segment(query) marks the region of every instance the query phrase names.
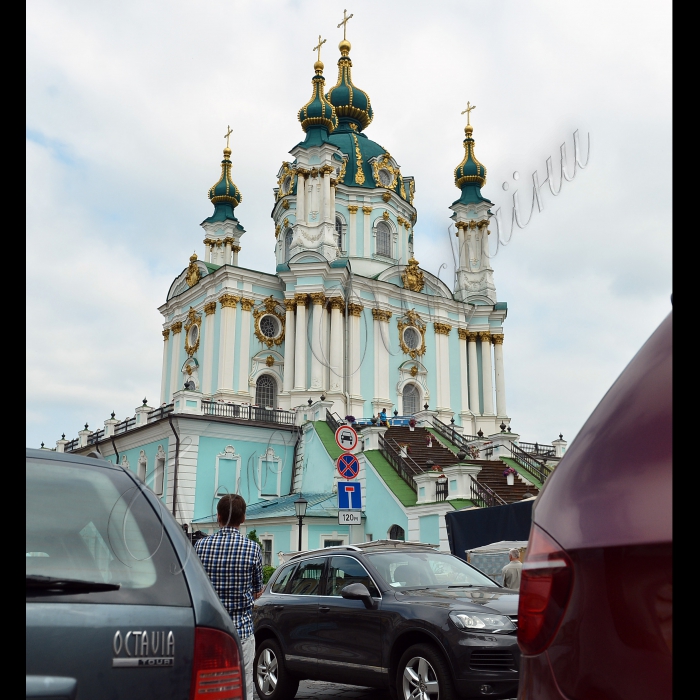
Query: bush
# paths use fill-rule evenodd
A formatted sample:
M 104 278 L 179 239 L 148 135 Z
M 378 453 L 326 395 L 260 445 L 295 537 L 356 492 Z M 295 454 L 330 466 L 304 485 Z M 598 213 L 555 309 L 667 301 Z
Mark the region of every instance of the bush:
M 263 584 L 267 584 L 272 575 L 276 569 L 276 567 L 270 566 L 263 566 Z

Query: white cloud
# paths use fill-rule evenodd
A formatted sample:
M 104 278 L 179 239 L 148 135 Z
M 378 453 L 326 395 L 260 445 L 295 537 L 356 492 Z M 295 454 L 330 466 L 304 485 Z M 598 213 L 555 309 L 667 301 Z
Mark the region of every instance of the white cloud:
M 323 55 L 328 83 L 334 82 L 342 4 L 325 2 L 125 2 L 109 5 L 78 0 L 34 0 L 28 6 L 28 444 L 52 443 L 64 429 L 71 436 L 87 419 L 94 428 L 115 409 L 120 417 L 132 412 L 146 394 L 153 406 L 159 391 L 161 339 L 158 306 L 193 249 L 201 250 L 199 222 L 211 212 L 205 190 L 216 180 L 226 124 L 233 127 L 234 178 L 244 195 L 238 214 L 246 229 L 240 263 L 252 269 L 273 270 L 272 190 L 279 165 L 302 136 L 295 113 L 309 97 L 314 47 L 319 31 L 328 39 Z M 509 302 L 505 349 L 509 412 L 517 429 L 532 439 L 551 439 L 560 429 L 571 438 L 615 377 L 670 308 L 670 5 L 662 3 L 611 3 L 503 2 L 381 3 L 356 0 L 349 26 L 355 82 L 370 94 L 376 117 L 366 133 L 389 150 L 417 183 L 416 255 L 424 267 L 451 279 L 447 208 L 457 195 L 451 172 L 462 156 L 462 110 L 470 99 L 478 156 L 490 172 L 484 194 L 508 210 L 509 195 L 500 186 L 519 170 L 521 194 L 535 168 L 544 178 L 544 162 L 577 128 L 592 135 L 591 164 L 555 198 L 545 193 L 545 207 L 493 260 L 499 298 Z

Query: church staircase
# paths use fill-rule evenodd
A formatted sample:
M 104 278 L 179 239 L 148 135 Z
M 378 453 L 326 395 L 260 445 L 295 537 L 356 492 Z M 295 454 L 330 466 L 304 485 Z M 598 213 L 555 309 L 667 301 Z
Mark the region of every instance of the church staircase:
M 497 505 L 516 502 L 528 497 L 537 495 L 537 486 L 526 484 L 516 475 L 513 485 L 508 485 L 502 471 L 509 465 L 501 461 L 473 459 L 460 460 L 454 452 L 443 445 L 428 429 L 416 427 L 411 431 L 409 427 L 391 426 L 385 433 L 380 443 L 380 447 L 386 458 L 406 481 L 411 485 L 413 475 L 430 470 L 434 466 L 447 467 L 461 462 L 476 465 L 482 468 L 477 477 L 477 482 L 483 489 L 483 505 Z M 409 445 L 408 458 L 397 459 L 401 444 Z M 432 447 L 427 447 L 428 437 L 432 437 Z

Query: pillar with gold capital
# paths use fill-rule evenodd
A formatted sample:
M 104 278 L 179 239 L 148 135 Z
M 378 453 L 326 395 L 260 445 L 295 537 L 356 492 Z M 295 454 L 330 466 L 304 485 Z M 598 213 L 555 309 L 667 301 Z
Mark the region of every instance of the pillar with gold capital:
M 210 301 L 204 305 L 205 318 L 204 325 L 203 375 L 202 382 L 202 392 L 206 395 L 211 395 L 213 391 L 212 383 L 213 371 L 214 341 L 215 314 L 216 312 L 216 301 Z
M 322 316 L 325 311 L 326 295 L 322 292 L 316 292 L 309 295 L 312 301 L 311 338 L 311 383 L 310 388 L 314 391 L 320 391 L 324 390 L 323 381 L 324 366 L 328 359 L 323 357 L 321 336 L 322 328 Z
M 294 386 L 295 343 L 296 345 L 295 328 L 295 313 L 296 303 L 294 299 L 285 299 L 284 303 L 286 311 L 285 326 L 285 344 L 284 367 L 283 392 L 287 394 L 291 392 Z
M 348 205 L 349 221 L 347 235 L 348 240 L 347 247 L 350 256 L 355 256 L 358 254 L 357 249 L 358 248 L 357 243 L 358 238 L 357 231 L 357 212 L 359 207 L 356 205 Z
M 251 312 L 255 303 L 253 298 L 241 298 L 240 302 L 241 310 L 240 338 L 238 345 L 238 377 L 237 390 L 239 394 L 250 395 L 251 391 L 249 385 L 250 360 L 251 316 Z
M 333 393 L 339 393 L 343 391 L 344 385 L 344 344 L 343 321 L 343 314 L 345 303 L 342 297 L 337 296 L 330 299 L 330 305 L 331 309 L 330 318 L 330 374 L 329 391 Z
M 171 351 L 171 365 L 170 382 L 168 394 L 168 402 L 172 401 L 173 394 L 177 391 L 183 388 L 180 381 L 181 373 L 180 359 L 182 340 L 181 332 L 183 323 L 179 321 L 172 324 L 170 328 L 171 340 L 170 339 Z
M 348 303 L 348 317 L 347 321 L 349 334 L 348 343 L 349 362 L 347 364 L 348 368 L 347 385 L 351 403 L 348 409 L 350 415 L 362 415 L 363 404 L 361 398 L 361 330 L 360 321 L 364 307 L 358 303 Z
M 391 343 L 389 328 L 389 321 L 392 315 L 391 311 L 376 308 L 371 310 L 374 320 L 374 357 L 375 361 L 374 372 L 374 387 L 373 408 L 375 413 L 384 408 L 390 409 L 392 403 L 389 396 L 389 351 Z
M 493 368 L 491 356 L 491 339 L 489 331 L 483 331 L 478 334 L 482 344 L 482 382 L 484 415 L 493 415 L 494 411 L 493 400 Z
M 306 375 L 307 323 L 306 305 L 309 297 L 305 294 L 295 294 L 296 310 L 295 347 L 295 355 L 294 390 L 306 390 Z
M 232 394 L 234 387 L 234 355 L 236 347 L 236 317 L 237 305 L 240 297 L 226 292 L 218 298 L 221 309 L 218 373 L 218 384 L 217 393 Z
M 504 371 L 503 354 L 503 342 L 504 338 L 503 334 L 492 334 L 492 340 L 494 348 L 495 380 L 496 390 L 496 411 L 498 417 L 503 418 L 507 417 L 506 407 Z
M 163 345 L 163 355 L 161 381 L 161 391 L 160 404 L 165 403 L 167 398 L 166 392 L 167 388 L 166 384 L 167 380 L 167 369 L 169 352 L 169 342 L 170 330 L 165 328 L 162 332 L 164 344 Z
M 468 350 L 468 364 L 469 386 L 469 405 L 470 409 L 474 415 L 481 415 L 479 396 L 479 375 L 477 355 L 477 332 L 467 332 Z

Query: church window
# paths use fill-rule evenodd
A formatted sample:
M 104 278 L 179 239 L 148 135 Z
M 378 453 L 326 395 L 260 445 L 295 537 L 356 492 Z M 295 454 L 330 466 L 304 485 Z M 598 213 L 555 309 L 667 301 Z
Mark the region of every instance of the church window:
M 263 566 L 272 566 L 272 549 L 273 543 L 272 539 L 268 538 L 261 539 L 262 548 L 262 560 Z
M 390 527 L 388 535 L 389 539 L 405 541 L 405 530 L 400 526 L 395 524 Z
M 385 168 L 381 168 L 379 171 L 379 178 L 380 182 L 383 187 L 389 187 L 393 181 L 393 177 L 391 173 Z
M 410 326 L 405 329 L 403 335 L 404 342 L 409 349 L 414 350 L 419 348 L 421 344 L 421 335 L 416 328 Z
M 268 338 L 274 338 L 278 335 L 279 327 L 278 319 L 271 315 L 265 315 L 260 320 L 260 330 L 263 335 Z
M 388 223 L 381 221 L 377 224 L 376 235 L 376 250 L 377 254 L 391 257 L 391 233 Z
M 194 347 L 197 343 L 199 336 L 199 325 L 195 324 L 191 326 L 191 327 L 188 333 L 188 340 L 190 347 Z
M 291 228 L 287 228 L 285 235 L 285 260 L 288 261 L 290 257 L 291 249 L 291 245 L 293 237 L 293 232 Z
M 285 195 L 289 194 L 291 190 L 292 181 L 292 177 L 293 176 L 289 175 L 284 179 L 282 187 L 282 194 Z
M 138 462 L 137 474 L 139 479 L 144 483 L 146 479 L 147 467 L 147 459 L 144 450 L 141 450 Z
M 263 407 L 275 408 L 276 404 L 276 382 L 270 375 L 261 375 L 256 382 L 256 390 L 255 401 L 256 405 Z
M 404 387 L 403 394 L 403 415 L 414 415 L 419 409 L 420 396 L 417 387 L 413 384 L 408 384 Z
M 163 495 L 165 464 L 165 452 L 160 444 L 156 455 L 154 472 L 153 489 L 154 493 L 159 496 Z
M 338 249 L 338 250 L 342 250 L 342 221 L 340 217 L 336 216 L 335 221 L 335 231 L 334 235 L 335 243 Z

